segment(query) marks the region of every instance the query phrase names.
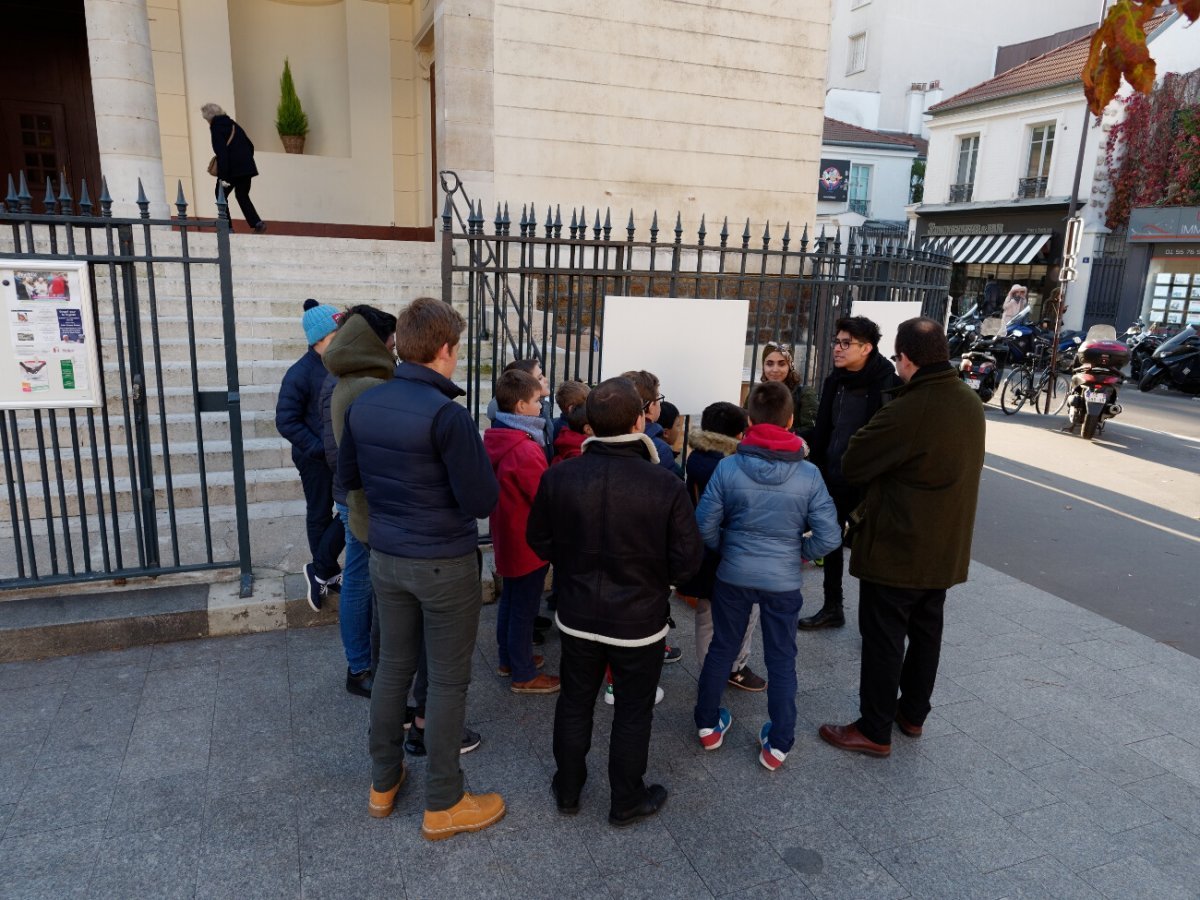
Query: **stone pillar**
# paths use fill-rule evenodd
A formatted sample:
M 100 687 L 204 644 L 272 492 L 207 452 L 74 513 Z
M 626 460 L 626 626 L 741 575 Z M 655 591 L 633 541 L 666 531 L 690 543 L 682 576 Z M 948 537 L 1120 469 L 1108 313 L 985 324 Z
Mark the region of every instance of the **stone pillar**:
M 146 0 L 84 0 L 93 96 L 101 170 L 107 181 L 117 215 L 136 215 L 137 181 L 141 178 L 153 217 L 167 217 L 167 211 L 157 104 Z M 100 194 L 98 185 L 93 192 L 93 200 Z

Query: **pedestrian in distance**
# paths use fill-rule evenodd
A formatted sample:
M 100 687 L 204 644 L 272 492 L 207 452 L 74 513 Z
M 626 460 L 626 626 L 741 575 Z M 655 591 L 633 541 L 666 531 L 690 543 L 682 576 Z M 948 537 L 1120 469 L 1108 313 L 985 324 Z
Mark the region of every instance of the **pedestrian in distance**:
M 503 578 L 497 610 L 498 675 L 511 678 L 510 690 L 519 694 L 550 694 L 559 691 L 559 678 L 539 672 L 544 658 L 533 654 L 534 625 L 549 565 L 532 550 L 526 540 L 526 528 L 532 503 L 548 465 L 543 444 L 546 437 L 545 421 L 541 414 L 541 385 L 536 377 L 518 368 L 503 373 L 497 381 L 495 392 L 498 408 L 493 426 L 484 433 L 484 445 L 499 484 L 499 498 L 490 520 L 496 572 Z
M 215 194 L 220 191 L 221 184 L 228 185 L 226 196 L 231 189 L 247 223 L 256 233 L 264 233 L 268 224 L 261 219 L 250 198 L 251 180 L 259 174 L 254 157 L 254 146 L 246 132 L 216 103 L 208 103 L 201 107 L 202 116 L 209 123 L 211 143 L 214 155 L 215 171 L 209 170 L 217 179 Z
M 860 580 L 859 625 L 862 641 L 860 676 L 860 718 L 847 725 L 821 725 L 820 738 L 841 749 L 882 757 L 890 754 L 892 721 L 909 737 L 921 736 L 938 670 L 947 589 L 967 580 L 979 484 L 984 457 L 985 415 L 976 395 L 960 379 L 950 363 L 946 335 L 940 323 L 923 317 L 901 322 L 895 341 L 897 371 L 905 385 L 851 440 L 842 459 L 842 471 L 849 482 L 866 488 L 848 535 L 851 550 L 850 573 Z
M 555 710 L 553 748 L 557 769 L 550 785 L 560 814 L 576 814 L 585 782 L 597 696 L 610 666 L 616 694 L 609 750 L 610 824 L 622 827 L 658 813 L 668 795 L 663 785 L 645 783 L 656 689 L 663 664 L 668 623 L 670 586 L 690 578 L 700 566 L 702 548 L 691 504 L 682 481 L 659 466 L 654 443 L 644 434 L 644 402 L 630 380 L 614 377 L 593 388 L 586 401 L 587 419 L 594 433 L 581 456 L 552 467 L 543 477 L 529 517 L 527 534 L 530 547 L 554 566 L 558 602 L 556 616 L 561 639 L 560 691 Z
M 842 472 L 842 457 L 851 438 L 890 397 L 890 392 L 901 384 L 893 366 L 878 350 L 881 335 L 878 326 L 868 318 L 857 316 L 839 319 L 835 324 L 836 334 L 832 345 L 833 369 L 823 384 L 815 425 L 807 434 L 811 454 L 810 459 L 818 466 L 837 509 L 838 521 L 844 526 L 862 498 L 861 489 L 847 481 Z M 806 630 L 844 626 L 844 555 L 840 545 L 823 560 L 823 605 L 815 614 L 801 619 L 798 627 Z
M 706 547 L 722 554 L 712 594 L 713 637 L 700 674 L 694 717 L 701 746 L 706 750 L 719 750 L 732 723 L 731 711 L 719 705 L 754 606 L 759 607 L 768 680 L 767 695 L 769 720 L 759 730 L 759 762 L 771 772 L 781 767 L 793 745 L 796 716 L 796 623 L 802 604 L 802 558 L 821 558 L 842 542 L 834 505 L 816 467 L 805 460 L 803 441 L 789 430 L 793 424 L 792 397 L 782 383 L 755 384 L 746 401 L 750 427 L 735 454 L 720 461 L 695 512 Z
M 702 413 L 700 427 L 689 435 L 690 452 L 686 462 L 686 481 L 689 494 L 694 504 L 698 504 L 720 461 L 734 454 L 749 425 L 745 410 L 735 404 L 723 401 L 708 405 Z M 678 588 L 680 595 L 695 598 L 695 632 L 697 660 L 702 667 L 713 637 L 713 622 L 711 599 L 720 557 L 719 552 L 706 548 L 702 567 L 696 576 Z M 742 642 L 730 670 L 728 683 L 744 691 L 760 692 L 766 689 L 767 681 L 752 671 L 748 664 L 753 637 L 758 625 L 759 609 L 756 604 L 752 608 Z
M 281 384 L 277 402 L 275 422 L 278 432 L 291 443 L 291 457 L 300 475 L 306 505 L 306 529 L 310 558 L 303 568 L 308 603 L 314 611 L 319 611 L 330 591 L 338 588 L 342 570 L 338 562 L 345 543 L 344 525 L 334 512 L 333 475 L 325 457 L 321 407 L 321 393 L 327 374 L 322 357 L 338 326 L 340 312 L 332 305 L 323 305 L 310 298 L 304 303 L 301 323 L 309 346 L 304 355 L 288 369 Z
M 361 490 L 347 492 L 337 471 L 337 452 L 344 425 L 346 411 L 357 396 L 369 389 L 391 379 L 394 370 L 395 316 L 365 304 L 348 308 L 322 357 L 327 373 L 321 395 L 322 431 L 326 460 L 333 475 L 333 499 L 345 536 L 345 551 L 338 605 L 339 630 L 347 663 L 346 690 L 353 694 L 369 698 L 373 682 L 373 673 L 377 660 L 377 640 L 372 641 L 374 597 L 370 582 L 366 500 Z
M 363 489 L 368 504 L 371 578 L 377 600 L 381 652 L 371 697 L 370 725 L 371 785 L 367 812 L 376 818 L 390 815 L 406 776 L 404 737 L 405 704 L 423 648 L 430 676 L 423 745 L 428 757 L 423 835 L 433 841 L 489 827 L 505 814 L 505 804 L 498 793 L 465 793 L 460 758 L 464 718 L 482 598 L 477 555 L 479 519 L 490 515 L 498 498 L 498 486 L 472 415 L 454 400 L 465 393 L 452 381 L 464 319 L 452 306 L 431 298 L 418 298 L 398 314 L 395 347 L 401 360 L 393 380 L 364 392 L 350 405 L 339 449 L 338 468 L 347 490 Z

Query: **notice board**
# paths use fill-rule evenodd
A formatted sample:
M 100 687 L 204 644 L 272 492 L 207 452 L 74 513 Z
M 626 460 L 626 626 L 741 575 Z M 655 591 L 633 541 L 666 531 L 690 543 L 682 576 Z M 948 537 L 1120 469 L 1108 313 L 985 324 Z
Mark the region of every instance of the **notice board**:
M 4 309 L 2 329 L 0 333 L 0 409 L 26 409 L 99 407 L 102 402 L 93 305 L 86 262 L 51 260 L 0 260 L 0 296 Z

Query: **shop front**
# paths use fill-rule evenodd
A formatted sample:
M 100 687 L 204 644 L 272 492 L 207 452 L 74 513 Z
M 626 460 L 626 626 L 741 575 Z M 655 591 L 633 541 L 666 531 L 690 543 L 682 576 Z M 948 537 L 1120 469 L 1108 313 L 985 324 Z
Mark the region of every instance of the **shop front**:
M 1200 327 L 1200 207 L 1147 207 L 1132 209 L 1128 232 L 1130 252 L 1118 315 L 1121 322 L 1139 318 L 1154 331 L 1173 333 L 1190 324 Z
M 1026 208 L 996 207 L 937 207 L 918 210 L 916 234 L 922 248 L 936 247 L 949 254 L 954 262 L 950 291 L 955 312 L 960 312 L 983 299 L 984 286 L 992 276 L 1000 285 L 1004 296 L 1013 284 L 1025 285 L 1035 315 L 1039 315 L 1043 305 L 1057 286 L 1066 216 L 1066 203 Z

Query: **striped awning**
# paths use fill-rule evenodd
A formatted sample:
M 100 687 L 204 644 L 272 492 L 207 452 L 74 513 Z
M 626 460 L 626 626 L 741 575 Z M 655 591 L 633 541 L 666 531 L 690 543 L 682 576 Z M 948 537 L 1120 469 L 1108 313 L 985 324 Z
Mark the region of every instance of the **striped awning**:
M 967 235 L 928 239 L 925 247 L 949 254 L 955 263 L 1010 264 L 1022 265 L 1031 263 L 1052 235 L 1048 234 L 990 234 L 986 235 Z

